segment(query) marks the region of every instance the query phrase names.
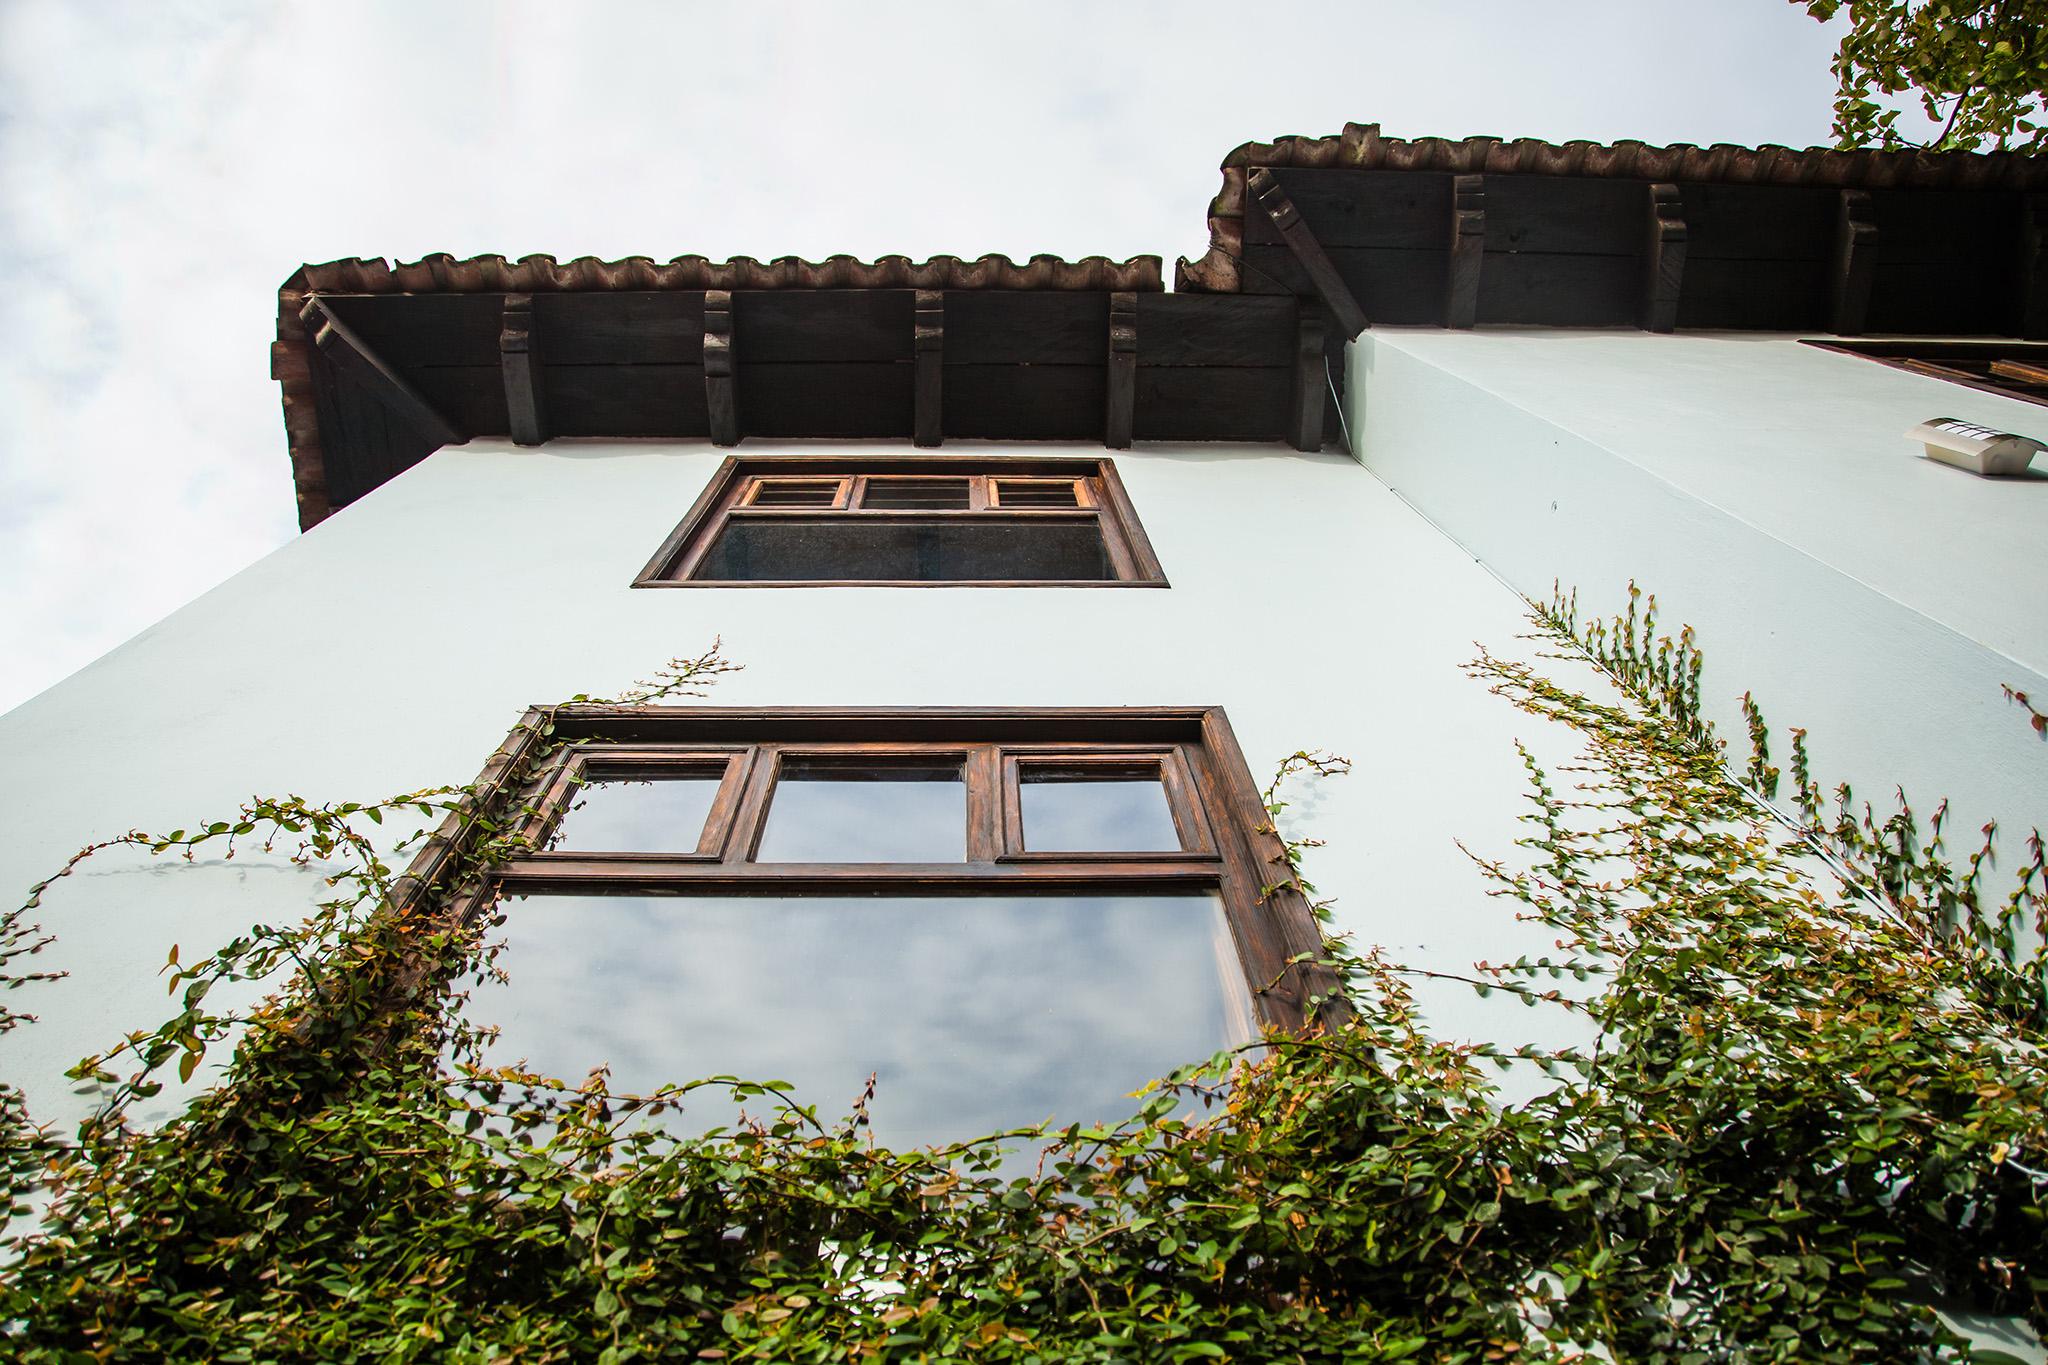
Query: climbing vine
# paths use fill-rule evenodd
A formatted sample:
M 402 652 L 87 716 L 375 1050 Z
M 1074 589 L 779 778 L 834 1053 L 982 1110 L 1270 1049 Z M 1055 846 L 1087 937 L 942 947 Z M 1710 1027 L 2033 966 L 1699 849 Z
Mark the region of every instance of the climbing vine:
M 75 1135 L 34 1129 L 15 1090 L 0 1090 L 18 1231 L 0 1273 L 0 1333 L 23 1360 L 971 1360 L 1914 1361 L 1960 1351 L 1933 1308 L 1969 1304 L 2048 1326 L 2048 873 L 2037 833 L 1995 891 L 1989 841 L 1953 860 L 1942 814 L 1878 813 L 1813 783 L 1801 734 L 1791 734 L 1788 797 L 1763 717 L 1745 698 L 1747 754 L 1732 760 L 1701 713 L 1700 655 L 1689 634 L 1658 636 L 1653 604 L 1633 598 L 1625 616 L 1582 624 L 1570 599 L 1534 608 L 1535 636 L 1549 653 L 1608 674 L 1613 694 L 1588 697 L 1532 665 L 1484 653 L 1468 667 L 1478 681 L 1579 740 L 1573 762 L 1549 772 L 1525 751 L 1531 796 L 1520 850 L 1472 850 L 1493 892 L 1553 934 L 1554 953 L 1476 966 L 1461 979 L 1478 992 L 1577 1020 L 1578 1046 L 1501 1048 L 1433 1037 L 1413 993 L 1426 972 L 1333 940 L 1352 1005 L 1315 1030 L 1198 1062 L 1149 1088 L 1123 1125 L 1023 1132 L 916 1152 L 875 1148 L 861 1121 L 738 1077 L 710 1078 L 639 1096 L 613 1092 L 603 1071 L 572 1081 L 464 1065 L 466 1030 L 445 991 L 477 953 L 474 931 L 444 909 L 510 848 L 517 818 L 469 789 L 436 789 L 363 805 L 254 800 L 229 822 L 108 842 L 169 856 L 268 844 L 330 878 L 332 892 L 307 919 L 255 929 L 208 956 L 166 964 L 180 1007 L 172 1019 L 80 1064 L 108 1101 Z M 677 1138 L 653 1121 L 702 1087 L 732 1092 L 768 1117 L 710 1138 Z M 395 875 L 366 828 L 393 817 L 437 819 L 430 883 Z M 131 1107 L 233 1040 L 226 1076 L 165 1124 L 132 1122 Z M 4 923 L 0 970 L 31 980 L 36 906 L 103 845 L 83 851 Z M 714 651 L 680 664 L 627 701 L 685 696 L 727 667 Z M 545 760 L 552 722 L 544 710 L 500 756 L 507 768 Z M 283 980 L 252 1009 L 208 1012 L 214 985 Z M 1556 1080 L 1534 1099 L 1505 1103 L 1501 1069 L 1538 1068 Z M 1282 776 L 1334 775 L 1341 763 L 1303 752 Z M 1290 844 L 1272 879 L 1299 883 L 1301 844 Z

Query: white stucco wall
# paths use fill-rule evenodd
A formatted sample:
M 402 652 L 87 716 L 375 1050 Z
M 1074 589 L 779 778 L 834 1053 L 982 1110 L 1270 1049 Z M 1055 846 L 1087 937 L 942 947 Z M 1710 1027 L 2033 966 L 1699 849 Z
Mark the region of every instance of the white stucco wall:
M 1752 689 L 1775 730 L 1774 757 L 1783 765 L 1791 726 L 1804 726 L 1823 786 L 1847 779 L 1885 815 L 1899 785 L 1923 814 L 1943 795 L 1952 799 L 1951 848 L 1995 818 L 2014 856 L 2028 828 L 2048 825 L 2048 753 L 2000 685 L 2048 697 L 2048 460 L 2024 480 L 1987 480 L 1925 460 L 1901 434 L 1915 422 L 1946 415 L 2048 439 L 2048 408 L 1773 337 L 1562 331 L 1376 329 L 1353 348 L 1351 420 L 1364 464 L 1477 558 L 1529 595 L 1547 596 L 1554 580 L 1580 587 L 1582 610 L 1617 611 L 1631 579 L 1658 596 L 1669 628 L 1692 623 L 1706 650 L 1705 692 L 1724 733 L 1741 734 L 1737 697 Z
M 160 830 L 226 816 L 253 791 L 353 800 L 472 778 L 527 704 L 621 690 L 671 656 L 696 653 L 717 634 L 746 670 L 718 686 L 725 704 L 1223 704 L 1259 778 L 1296 747 L 1324 747 L 1355 759 L 1355 774 L 1297 794 L 1292 829 L 1329 840 L 1309 869 L 1347 927 L 1419 964 L 1452 968 L 1546 948 L 1549 936 L 1516 924 L 1453 843 L 1510 855 L 1524 788 L 1514 738 L 1558 758 L 1557 739 L 1459 673 L 1478 639 L 1509 653 L 1523 624 L 1519 599 L 1350 459 L 1262 448 L 1152 447 L 1115 457 L 1171 589 L 870 589 L 633 591 L 629 581 L 696 496 L 724 453 L 699 444 L 562 442 L 537 451 L 481 442 L 444 451 L 0 721 L 10 780 L 0 786 L 0 886 L 23 889 L 87 840 L 133 826 Z M 36 1114 L 61 1121 L 81 1109 L 58 1073 L 126 1029 L 155 1023 L 169 1007 L 157 973 L 174 941 L 189 959 L 257 918 L 293 915 L 320 891 L 316 879 L 249 857 L 191 868 L 118 858 L 54 888 L 42 920 L 60 939 L 41 961 L 73 977 L 16 993 L 42 1020 L 0 1038 L 0 1071 L 27 1087 Z M 1543 1031 L 1529 1012 L 1456 989 L 1427 992 L 1446 1031 L 1503 1034 L 1492 1011 L 1511 1008 L 1513 1038 Z

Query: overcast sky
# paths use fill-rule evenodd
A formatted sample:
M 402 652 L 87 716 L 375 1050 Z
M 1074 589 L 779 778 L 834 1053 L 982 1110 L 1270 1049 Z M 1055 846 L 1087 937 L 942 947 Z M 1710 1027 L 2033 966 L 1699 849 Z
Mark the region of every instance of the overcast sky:
M 0 0 L 0 710 L 33 695 L 297 533 L 279 396 L 266 371 L 278 284 L 302 261 L 425 254 L 705 255 L 1162 254 L 1198 254 L 1219 159 L 1238 142 L 1378 120 L 1388 134 L 1805 145 L 1828 141 L 1833 35 L 1785 0 L 1435 0 L 1136 4 L 851 4 L 277 3 Z

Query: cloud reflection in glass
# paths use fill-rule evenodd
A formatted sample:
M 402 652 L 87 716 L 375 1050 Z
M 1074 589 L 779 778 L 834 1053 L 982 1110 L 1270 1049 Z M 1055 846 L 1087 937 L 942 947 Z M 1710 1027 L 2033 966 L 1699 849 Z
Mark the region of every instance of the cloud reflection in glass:
M 469 1020 L 501 1030 L 484 1057 L 491 1066 L 519 1062 L 574 1085 L 597 1063 L 610 1063 L 613 1089 L 637 1092 L 714 1073 L 786 1081 L 826 1119 L 845 1113 L 873 1071 L 879 1080 L 871 1115 L 878 1142 L 900 1146 L 949 1141 L 1051 1118 L 1089 1123 L 1120 1120 L 1136 1108 L 1128 1093 L 1148 1080 L 1252 1036 L 1250 1003 L 1217 897 L 1194 895 L 746 897 L 534 896 L 509 899 L 493 935 L 506 982 L 470 982 Z M 734 1107 L 709 1091 L 664 1125 L 685 1133 L 734 1122 Z M 748 1112 L 767 1118 L 768 1103 L 756 1100 Z

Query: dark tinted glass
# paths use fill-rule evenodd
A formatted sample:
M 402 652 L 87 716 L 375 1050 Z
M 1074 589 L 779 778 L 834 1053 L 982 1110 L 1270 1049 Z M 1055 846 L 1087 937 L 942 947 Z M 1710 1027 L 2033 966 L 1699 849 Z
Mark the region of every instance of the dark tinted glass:
M 609 852 L 693 852 L 698 848 L 705 823 L 721 782 L 716 775 L 634 780 L 602 779 L 585 783 L 577 791 L 547 846 L 560 851 Z
M 1178 850 L 1182 847 L 1162 783 L 1156 776 L 1122 775 L 1097 777 L 1025 768 L 1019 778 L 1025 848 L 1036 851 L 1147 851 Z
M 1248 996 L 1217 898 L 1196 896 L 695 898 L 534 896 L 508 901 L 493 933 L 506 982 L 472 982 L 467 1017 L 501 1029 L 485 1060 L 576 1081 L 598 1063 L 610 1063 L 614 1089 L 637 1092 L 714 1073 L 786 1082 L 827 1121 L 844 1114 L 873 1073 L 878 1085 L 870 1114 L 878 1141 L 899 1146 L 957 1139 L 1049 1118 L 1086 1123 L 1118 1120 L 1137 1107 L 1129 1093 L 1150 1079 L 1253 1036 Z M 721 1093 L 708 1091 L 662 1123 L 685 1133 L 734 1122 L 735 1110 Z M 768 1118 L 773 1101 L 750 1100 L 749 1113 Z
M 951 509 L 964 510 L 969 507 L 969 481 L 965 478 L 874 478 L 866 484 L 861 505 L 869 509 Z
M 761 480 L 747 505 L 765 508 L 830 508 L 836 500 L 839 487 L 838 480 L 816 481 L 792 480 Z
M 887 764 L 861 767 L 788 760 L 780 768 L 756 862 L 959 862 L 965 859 L 966 795 L 958 762 L 942 765 Z
M 1002 508 L 1072 508 L 1080 506 L 1075 484 L 1073 480 L 1041 481 L 996 480 L 997 502 Z
M 922 520 L 913 516 L 875 520 L 850 517 L 751 519 L 735 515 L 714 542 L 695 576 L 709 581 L 874 581 L 1109 580 L 1116 577 L 1095 518 L 1011 520 L 993 512 L 970 517 Z

